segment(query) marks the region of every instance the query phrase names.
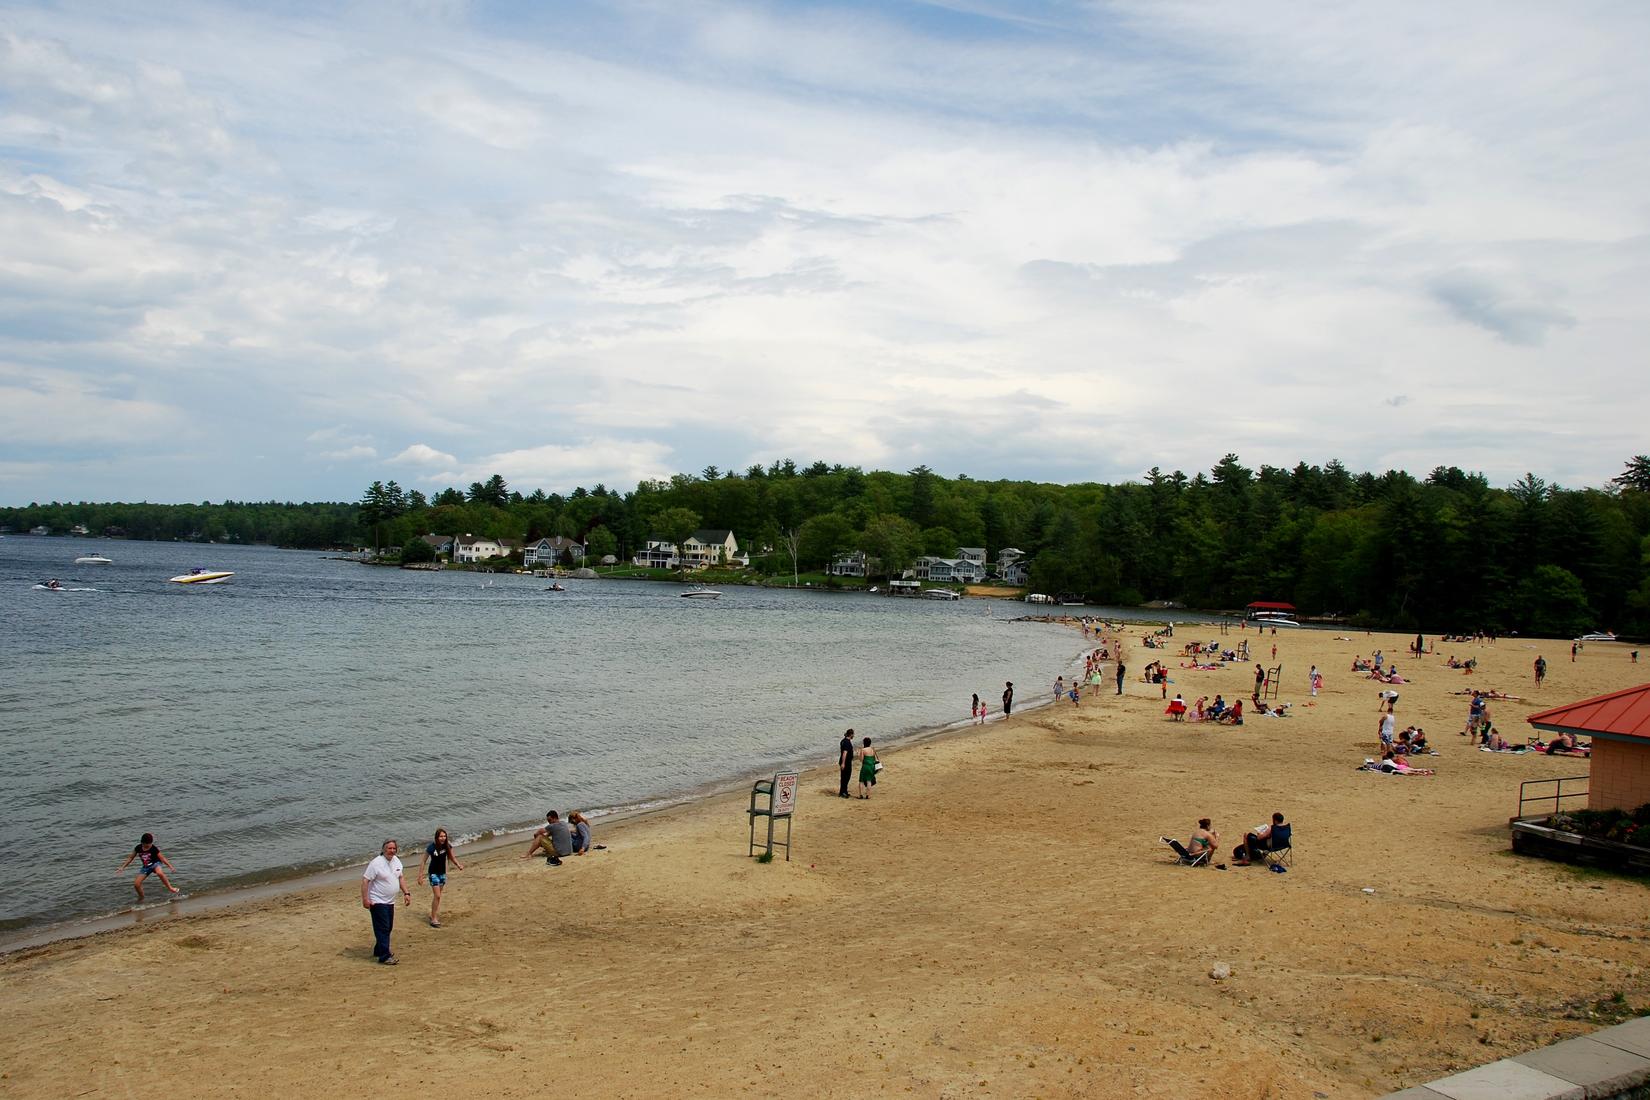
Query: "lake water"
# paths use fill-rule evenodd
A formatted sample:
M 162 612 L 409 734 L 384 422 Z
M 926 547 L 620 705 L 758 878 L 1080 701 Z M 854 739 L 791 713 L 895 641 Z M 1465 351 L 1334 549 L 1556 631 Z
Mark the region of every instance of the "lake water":
M 539 578 L 387 569 L 272 548 L 8 536 L 0 540 L 0 741 L 10 778 L 0 840 L 11 867 L 0 897 L 0 932 L 119 910 L 131 904 L 130 874 L 114 873 L 141 833 L 152 830 L 191 895 L 363 861 L 390 835 L 414 853 L 439 824 L 459 838 L 541 822 L 545 808 L 611 810 L 676 800 L 744 776 L 832 762 L 844 727 L 883 741 L 963 721 L 974 690 L 997 707 L 1004 680 L 1014 680 L 1022 703 L 1042 702 L 1056 673 L 1069 673 L 1084 644 L 1070 628 L 1014 621 L 1026 605 L 999 601 L 928 602 L 865 595 L 730 587 L 719 601 L 681 599 L 676 584 L 573 580 L 558 594 Z M 195 566 L 236 571 L 229 583 L 202 587 L 167 582 Z M 113 566 L 72 565 L 89 551 L 113 558 Z M 31 586 L 51 576 L 75 591 L 46 592 Z

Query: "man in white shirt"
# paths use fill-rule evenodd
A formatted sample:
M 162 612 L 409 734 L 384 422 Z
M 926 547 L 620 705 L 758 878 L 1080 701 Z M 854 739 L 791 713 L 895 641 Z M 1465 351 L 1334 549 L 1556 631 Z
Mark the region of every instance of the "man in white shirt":
M 393 839 L 384 841 L 380 854 L 368 864 L 362 878 L 361 894 L 363 907 L 369 909 L 375 940 L 374 957 L 382 965 L 396 965 L 399 961 L 390 951 L 390 938 L 393 925 L 396 896 L 400 894 L 404 904 L 410 904 L 410 893 L 404 885 L 402 863 L 397 857 L 398 843 Z

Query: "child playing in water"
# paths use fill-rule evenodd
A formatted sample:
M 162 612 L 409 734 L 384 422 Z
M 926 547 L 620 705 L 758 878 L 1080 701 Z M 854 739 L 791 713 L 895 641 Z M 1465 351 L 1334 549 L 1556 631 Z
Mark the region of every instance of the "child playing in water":
M 132 882 L 140 902 L 144 897 L 143 882 L 151 874 L 156 875 L 169 892 L 174 895 L 179 894 L 179 890 L 171 884 L 162 868 L 175 871 L 175 869 L 155 845 L 153 835 L 146 832 L 117 871 L 123 871 L 136 859 L 140 864 L 139 872 Z

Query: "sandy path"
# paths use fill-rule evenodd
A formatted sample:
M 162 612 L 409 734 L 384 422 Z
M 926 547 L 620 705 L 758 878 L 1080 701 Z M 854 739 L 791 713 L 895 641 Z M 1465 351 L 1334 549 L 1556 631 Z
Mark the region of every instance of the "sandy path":
M 1650 893 L 1640 883 L 1511 856 L 1505 829 L 1520 779 L 1584 772 L 1584 761 L 1479 754 L 1459 739 L 1466 685 L 1527 691 L 1533 642 L 1452 647 L 1482 662 L 1471 681 L 1427 659 L 1401 696 L 1399 723 L 1420 722 L 1440 748 L 1437 778 L 1391 778 L 1353 771 L 1374 741 L 1377 684 L 1346 673 L 1353 652 L 1401 651 L 1406 638 L 1295 632 L 1277 639 L 1293 687 L 1314 661 L 1327 672 L 1317 707 L 1293 690 L 1297 717 L 1219 729 L 1167 722 L 1155 688 L 1030 713 L 971 735 L 888 752 L 885 779 L 870 803 L 835 799 L 833 773 L 805 779 L 794 863 L 760 866 L 744 858 L 743 797 L 720 798 L 603 833 L 611 848 L 555 870 L 502 852 L 453 877 L 439 931 L 421 923 L 425 894 L 397 918 L 398 969 L 370 965 L 370 935 L 353 886 L 33 950 L 0 960 L 1 1093 L 15 1096 L 328 1094 L 437 1086 L 456 1095 L 804 1095 L 1260 1097 L 1369 1096 L 1592 1028 L 1585 1005 L 1620 991 L 1633 1006 L 1650 1003 Z M 1186 870 L 1167 863 L 1158 833 L 1186 836 L 1197 815 L 1212 815 L 1227 847 L 1276 807 L 1293 819 L 1299 853 L 1293 872 Z M 1545 706 L 1640 682 L 1623 646 L 1593 645 L 1571 666 L 1565 644 L 1549 643 Z M 1176 674 L 1184 695 L 1248 696 L 1252 667 Z M 1521 740 L 1532 704 L 1498 703 L 1497 724 Z M 1229 982 L 1207 977 L 1217 959 L 1233 964 Z M 822 730 L 822 756 L 829 760 L 838 731 Z

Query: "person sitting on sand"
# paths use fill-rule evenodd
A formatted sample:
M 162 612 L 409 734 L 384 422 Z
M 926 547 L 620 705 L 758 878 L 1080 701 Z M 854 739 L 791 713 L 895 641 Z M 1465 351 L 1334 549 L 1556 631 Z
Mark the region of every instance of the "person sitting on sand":
M 1236 866 L 1247 866 L 1254 862 L 1260 862 L 1264 860 L 1265 853 L 1272 850 L 1271 838 L 1275 830 L 1282 830 L 1279 834 L 1281 840 L 1288 836 L 1288 827 L 1282 812 L 1274 812 L 1270 823 L 1259 826 L 1245 834 L 1244 842 L 1233 849 L 1233 861 Z
M 588 853 L 591 849 L 592 836 L 590 824 L 580 811 L 569 811 L 568 822 L 572 836 L 573 854 L 581 856 Z
M 1187 850 L 1194 859 L 1207 851 L 1211 859 L 1219 844 L 1219 834 L 1212 830 L 1211 819 L 1205 817 L 1198 820 L 1198 827 L 1187 841 Z
M 1174 721 L 1182 721 L 1187 710 L 1187 707 L 1181 695 L 1177 693 L 1175 697 L 1168 703 L 1165 712 L 1171 716 Z
M 551 810 L 546 813 L 546 825 L 534 832 L 532 841 L 522 858 L 530 858 L 543 852 L 548 865 L 560 866 L 564 857 L 572 855 L 574 850 L 570 826 L 560 819 L 559 811 Z
M 1218 692 L 1214 700 L 1209 709 L 1209 716 L 1218 721 L 1222 720 L 1226 710 L 1227 706 L 1222 696 Z
M 1236 726 L 1243 724 L 1243 704 L 1241 698 L 1233 703 L 1230 709 L 1226 711 L 1220 722 Z
M 1546 744 L 1542 750 L 1546 755 L 1589 755 L 1590 750 L 1579 746 L 1574 735 L 1567 732 L 1558 732 Z

